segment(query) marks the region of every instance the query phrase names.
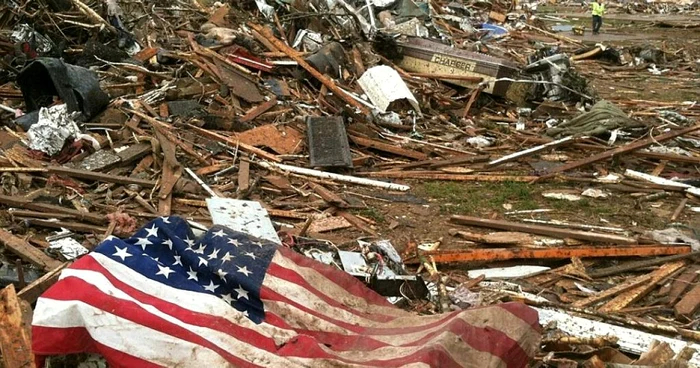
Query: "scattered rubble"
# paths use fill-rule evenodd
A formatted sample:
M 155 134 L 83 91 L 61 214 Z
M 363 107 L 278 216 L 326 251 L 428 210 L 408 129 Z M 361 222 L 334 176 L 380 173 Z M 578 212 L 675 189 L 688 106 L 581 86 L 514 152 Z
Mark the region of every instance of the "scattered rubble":
M 283 247 L 352 275 L 396 306 L 421 316 L 519 301 L 536 309 L 543 331 L 540 348 L 523 367 L 682 367 L 700 364 L 698 345 L 700 214 L 700 124 L 698 16 L 700 1 L 612 3 L 601 36 L 588 34 L 588 15 L 577 3 L 547 2 L 379 0 L 210 2 L 206 1 L 14 1 L 0 5 L 0 208 L 0 350 L 5 367 L 34 367 L 29 330 L 31 307 L 67 267 L 113 236 L 127 238 L 154 218 L 183 217 L 198 237 L 216 224 Z M 60 357 L 49 359 L 51 366 L 75 366 Z M 646 33 L 666 32 L 662 42 L 653 42 Z M 81 363 L 102 366 L 101 358 L 92 355 Z

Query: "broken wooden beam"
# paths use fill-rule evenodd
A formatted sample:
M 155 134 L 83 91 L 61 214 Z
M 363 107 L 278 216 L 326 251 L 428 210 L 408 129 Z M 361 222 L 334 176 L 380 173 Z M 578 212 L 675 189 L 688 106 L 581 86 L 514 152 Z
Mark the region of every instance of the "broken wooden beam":
M 129 177 L 114 175 L 110 174 L 70 168 L 59 166 L 49 166 L 47 168 L 48 172 L 59 175 L 63 175 L 71 177 L 108 183 L 127 184 L 134 184 L 149 188 L 154 187 L 157 183 L 154 181 Z
M 83 212 L 77 210 L 54 205 L 37 202 L 24 198 L 0 195 L 0 204 L 2 204 L 10 207 L 21 208 L 35 211 L 42 212 L 48 215 L 56 213 L 69 215 L 78 220 L 85 221 L 95 224 L 101 225 L 105 223 L 105 216 Z
M 2 357 L 3 366 L 9 368 L 35 368 L 34 356 L 31 349 L 31 337 L 30 326 L 27 326 L 28 316 L 23 316 L 23 309 L 17 296 L 13 284 L 0 291 L 0 350 Z
M 568 238 L 596 242 L 620 244 L 636 244 L 637 240 L 629 237 L 585 231 L 563 229 L 548 226 L 524 224 L 515 222 L 507 221 L 485 219 L 474 217 L 456 215 L 451 217 L 451 221 L 463 225 L 475 226 L 480 227 L 510 231 L 515 231 L 562 238 Z
M 0 243 L 25 261 L 30 263 L 46 271 L 52 270 L 61 265 L 61 262 L 50 257 L 24 240 L 3 229 L 0 229 Z
M 621 293 L 637 287 L 642 284 L 648 281 L 652 278 L 652 274 L 646 274 L 627 281 L 600 292 L 594 294 L 584 299 L 579 300 L 571 304 L 573 307 L 582 308 L 594 304 Z
M 679 302 L 675 304 L 674 308 L 674 312 L 676 316 L 684 316 L 688 318 L 692 319 L 693 314 L 697 311 L 700 306 L 700 285 L 695 285 Z
M 570 136 L 554 141 L 550 142 L 508 155 L 502 157 L 492 161 L 486 164 L 486 167 L 493 167 L 509 162 L 532 155 L 550 148 L 553 148 L 569 144 L 578 140 L 587 138 L 588 137 L 575 138 Z
M 272 163 L 262 161 L 264 162 L 257 162 L 258 165 L 267 169 L 275 169 L 283 171 L 287 171 L 292 173 L 314 177 L 322 178 L 331 180 L 381 188 L 385 189 L 401 191 L 407 191 L 411 188 L 409 186 L 362 178 L 357 177 L 326 172 L 282 164 Z
M 31 304 L 35 303 L 39 296 L 57 281 L 62 270 L 66 268 L 71 262 L 65 262 L 59 266 L 43 275 L 43 276 L 35 280 L 20 290 L 18 294 L 17 294 L 19 298 Z
M 277 105 L 277 99 L 273 96 L 270 100 L 263 103 L 255 107 L 249 111 L 243 116 L 238 121 L 242 123 L 247 123 L 252 121 L 275 106 Z
M 395 144 L 391 144 L 378 141 L 353 135 L 348 136 L 352 142 L 362 147 L 366 147 L 393 154 L 404 157 L 410 158 L 416 160 L 427 160 L 429 155 L 413 150 L 405 149 L 400 147 Z
M 309 186 L 326 202 L 333 206 L 341 208 L 345 208 L 349 207 L 349 204 L 339 196 L 321 185 L 309 181 Z
M 658 136 L 632 142 L 622 146 L 582 159 L 547 170 L 545 177 L 566 171 L 578 168 L 623 154 L 639 150 L 689 133 L 700 130 L 700 124 L 695 125 L 690 127 L 669 132 Z
M 686 262 L 683 260 L 665 264 L 649 274 L 653 277 L 647 282 L 642 284 L 619 295 L 602 306 L 598 311 L 604 313 L 616 312 L 629 306 L 633 303 L 641 299 L 657 286 L 658 283 L 667 277 L 686 266 Z
M 665 257 L 656 258 L 654 259 L 631 262 L 619 265 L 587 272 L 588 276 L 592 278 L 596 278 L 605 277 L 631 271 L 663 264 L 697 256 L 700 256 L 700 251 L 696 251 L 694 252 L 681 252 Z M 661 248 L 667 245 L 659 245 Z
M 514 248 L 501 248 L 473 249 L 461 251 L 445 251 L 421 253 L 421 257 L 429 257 L 437 263 L 454 263 L 484 261 L 499 261 L 517 259 L 568 259 L 572 257 L 587 258 L 612 257 L 643 257 L 676 254 L 685 254 L 690 252 L 690 248 L 683 246 L 646 245 L 633 247 L 625 246 L 581 247 L 550 248 L 546 249 Z M 420 257 L 414 257 L 406 260 L 406 264 L 421 264 Z
M 283 42 L 276 38 L 269 28 L 255 24 L 249 23 L 250 27 L 257 32 L 263 37 L 272 45 L 291 58 L 298 63 L 299 66 L 303 68 L 324 85 L 337 97 L 341 99 L 351 106 L 357 109 L 369 117 L 370 113 L 368 108 L 357 101 L 338 87 L 333 81 L 322 74 L 302 58 L 298 52 L 287 45 Z

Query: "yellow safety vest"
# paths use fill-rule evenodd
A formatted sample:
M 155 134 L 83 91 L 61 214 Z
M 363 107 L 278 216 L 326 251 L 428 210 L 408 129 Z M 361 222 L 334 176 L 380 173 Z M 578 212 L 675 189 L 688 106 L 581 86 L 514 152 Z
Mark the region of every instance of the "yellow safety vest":
M 606 5 L 595 2 L 593 3 L 592 4 L 592 15 L 597 16 L 601 16 L 604 14 L 605 10 L 605 6 Z

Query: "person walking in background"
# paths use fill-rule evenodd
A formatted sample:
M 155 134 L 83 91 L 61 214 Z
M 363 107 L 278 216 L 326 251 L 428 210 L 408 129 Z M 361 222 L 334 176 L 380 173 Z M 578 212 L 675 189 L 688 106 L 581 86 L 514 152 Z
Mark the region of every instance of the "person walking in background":
M 592 8 L 592 26 L 594 35 L 598 34 L 603 21 L 602 17 L 605 11 L 605 6 L 603 3 L 604 0 L 596 0 L 591 4 Z

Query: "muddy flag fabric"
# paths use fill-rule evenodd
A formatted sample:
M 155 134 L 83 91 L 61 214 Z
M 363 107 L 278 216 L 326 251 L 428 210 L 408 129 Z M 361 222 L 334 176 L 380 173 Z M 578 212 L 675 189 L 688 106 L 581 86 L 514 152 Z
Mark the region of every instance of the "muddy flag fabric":
M 58 281 L 37 300 L 32 327 L 33 349 L 41 362 L 47 355 L 93 352 L 103 355 L 111 367 L 346 367 L 525 367 L 538 348 L 540 335 L 537 312 L 523 304 L 510 303 L 438 315 L 420 316 L 396 308 L 356 279 L 340 270 L 317 262 L 284 247 L 223 227 L 215 226 L 196 240 L 186 221 L 177 217 L 157 218 L 126 240 L 111 237 L 63 272 Z

